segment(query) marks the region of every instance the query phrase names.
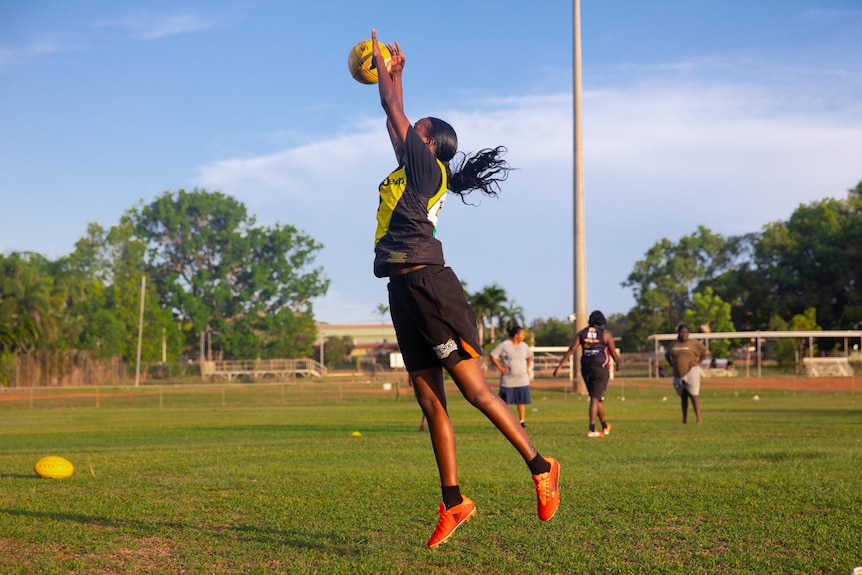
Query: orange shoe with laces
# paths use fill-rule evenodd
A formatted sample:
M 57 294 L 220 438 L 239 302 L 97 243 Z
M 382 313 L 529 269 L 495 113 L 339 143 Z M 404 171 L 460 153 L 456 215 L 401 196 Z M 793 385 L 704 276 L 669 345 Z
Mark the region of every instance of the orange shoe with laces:
M 558 485 L 560 469 L 559 463 L 553 458 L 547 457 L 543 458 L 551 465 L 550 471 L 542 474 L 532 476 L 536 488 L 538 517 L 543 521 L 549 521 L 555 514 L 560 502 L 559 486 Z
M 462 502 L 458 505 L 454 506 L 447 510 L 441 501 L 438 509 L 439 519 L 436 529 L 426 545 L 430 548 L 433 548 L 447 541 L 458 527 L 469 520 L 475 514 L 476 510 L 474 502 L 467 497 L 462 495 Z

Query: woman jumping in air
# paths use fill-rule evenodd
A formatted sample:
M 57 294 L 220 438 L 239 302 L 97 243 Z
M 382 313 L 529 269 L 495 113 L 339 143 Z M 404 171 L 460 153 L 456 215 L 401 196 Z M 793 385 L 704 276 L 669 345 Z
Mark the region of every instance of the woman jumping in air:
M 555 458 L 541 457 L 518 420 L 485 379 L 479 358 L 482 354 L 474 310 L 469 306 L 461 283 L 452 270 L 445 266 L 441 242 L 436 238 L 436 224 L 447 190 L 462 196 L 476 189 L 492 197 L 510 169 L 502 157 L 504 147 L 483 150 L 469 157 L 460 155 L 453 168 L 450 164 L 457 152 L 457 135 L 450 125 L 438 118 L 424 117 L 412 125 L 404 113 L 402 79 L 405 58 L 398 43 L 388 46 L 392 55 L 387 66 L 377 41 L 376 31 L 372 31 L 373 59 L 379 75 L 379 97 L 387 118 L 386 124 L 399 166 L 379 186 L 374 272 L 377 277 L 388 277 L 390 310 L 400 349 L 417 399 L 427 421 L 440 478 L 442 494 L 438 524 L 427 544 L 433 548 L 448 540 L 456 529 L 476 513 L 475 503 L 460 492 L 454 430 L 448 414 L 444 385 L 445 369 L 465 398 L 486 416 L 521 455 L 530 470 L 535 485 L 539 518 L 545 522 L 553 517 L 559 504 L 558 480 L 560 467 Z

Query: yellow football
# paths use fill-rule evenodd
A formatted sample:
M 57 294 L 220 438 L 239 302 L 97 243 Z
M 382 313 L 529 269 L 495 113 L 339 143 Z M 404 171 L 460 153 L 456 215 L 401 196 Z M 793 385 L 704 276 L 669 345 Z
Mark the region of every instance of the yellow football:
M 34 467 L 36 474 L 44 478 L 61 479 L 67 478 L 73 475 L 74 471 L 74 466 L 70 461 L 62 457 L 56 456 L 46 456 L 37 461 Z
M 374 67 L 372 56 L 373 52 L 371 39 L 367 39 L 359 42 L 353 46 L 348 55 L 348 68 L 353 78 L 359 82 L 365 84 L 376 84 L 378 81 L 378 70 Z M 378 42 L 380 47 L 381 53 L 386 62 L 391 58 L 391 54 L 387 46 L 383 42 Z

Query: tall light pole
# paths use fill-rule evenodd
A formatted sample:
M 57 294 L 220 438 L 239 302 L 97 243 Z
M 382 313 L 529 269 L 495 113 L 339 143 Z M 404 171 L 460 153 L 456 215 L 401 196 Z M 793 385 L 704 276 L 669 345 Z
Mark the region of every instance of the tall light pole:
M 573 329 L 575 333 L 586 327 L 588 318 L 586 290 L 586 243 L 582 140 L 582 110 L 581 99 L 582 93 L 581 60 L 580 9 L 579 0 L 573 0 L 573 75 L 574 79 L 573 94 L 574 108 L 573 112 L 574 124 L 574 288 L 574 301 L 575 317 Z M 578 393 L 587 394 L 580 375 L 580 348 L 576 360 L 576 379 Z
M 142 338 L 145 302 L 146 276 L 142 275 L 141 284 L 140 302 L 139 323 L 137 345 L 136 364 L 135 381 L 134 385 L 138 388 L 140 381 L 140 369 L 142 346 Z

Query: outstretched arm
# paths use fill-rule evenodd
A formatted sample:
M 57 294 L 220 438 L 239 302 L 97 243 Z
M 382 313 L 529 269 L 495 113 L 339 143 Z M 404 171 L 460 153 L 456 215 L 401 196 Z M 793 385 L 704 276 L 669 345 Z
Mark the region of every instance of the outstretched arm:
M 396 44 L 396 51 L 400 58 L 391 64 L 391 72 L 388 71 L 377 40 L 376 30 L 372 30 L 372 44 L 374 64 L 378 71 L 378 86 L 381 103 L 387 116 L 387 126 L 395 153 L 399 160 L 406 140 L 406 136 L 410 123 L 404 112 L 403 103 L 403 94 L 401 84 L 401 73 L 403 69 L 404 58 L 400 51 L 400 47 Z
M 559 370 L 566 364 L 579 345 L 581 341 L 576 336 L 573 342 L 564 355 L 560 361 L 558 365 L 554 370 L 553 375 L 556 378 Z
M 392 79 L 402 110 L 404 109 L 402 78 L 402 73 L 406 60 L 397 41 L 394 46 L 390 43 L 388 46 L 391 56 L 387 64 L 389 73 Z M 403 162 L 403 145 L 399 139 L 391 122 L 387 116 L 386 126 L 396 157 L 396 159 L 399 164 Z

